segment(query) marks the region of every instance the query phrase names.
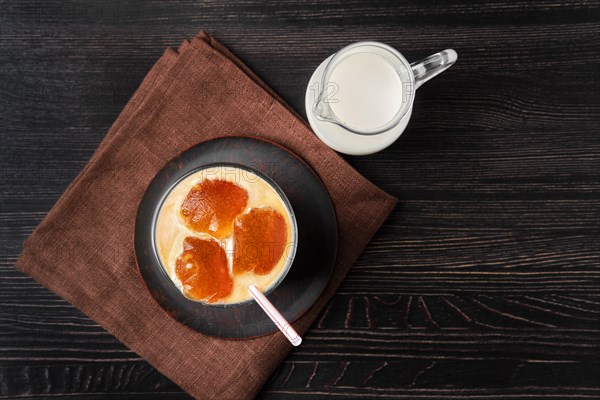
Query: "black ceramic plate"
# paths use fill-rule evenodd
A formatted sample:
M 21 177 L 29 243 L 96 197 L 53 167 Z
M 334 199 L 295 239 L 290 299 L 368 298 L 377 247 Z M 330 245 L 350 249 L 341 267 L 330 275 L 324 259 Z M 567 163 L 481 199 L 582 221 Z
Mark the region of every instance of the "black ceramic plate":
M 288 150 L 273 143 L 248 137 L 225 137 L 204 142 L 191 148 L 170 162 L 157 174 L 148 187 L 139 206 L 135 229 L 135 249 L 137 262 L 142 276 L 150 292 L 159 305 L 178 321 L 206 334 L 227 338 L 247 338 L 265 335 L 278 329 L 254 301 L 228 307 L 209 305 L 187 299 L 176 287 L 161 265 L 154 243 L 154 227 L 162 202 L 174 186 L 185 177 L 202 168 L 216 164 L 233 164 L 263 174 L 272 180 L 284 191 L 294 211 L 298 228 L 298 242 L 294 261 L 283 282 L 268 295 L 269 300 L 274 304 L 288 321 L 292 322 L 299 318 L 316 300 L 325 288 L 334 266 L 337 249 L 337 223 L 334 208 L 328 193 L 319 178 L 309 166 Z

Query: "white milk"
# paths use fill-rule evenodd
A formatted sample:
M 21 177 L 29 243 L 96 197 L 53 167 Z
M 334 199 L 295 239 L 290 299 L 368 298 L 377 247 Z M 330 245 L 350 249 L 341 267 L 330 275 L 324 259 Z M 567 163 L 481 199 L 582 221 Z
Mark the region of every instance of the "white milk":
M 365 130 L 374 129 L 384 125 L 394 117 L 401 107 L 403 95 L 401 78 L 393 67 L 379 54 L 364 52 L 350 55 L 340 61 L 331 74 L 329 82 L 337 84 L 337 88 L 333 87 L 328 88 L 329 98 L 329 105 L 336 116 L 351 127 L 358 130 Z M 335 88 L 337 92 L 333 93 Z

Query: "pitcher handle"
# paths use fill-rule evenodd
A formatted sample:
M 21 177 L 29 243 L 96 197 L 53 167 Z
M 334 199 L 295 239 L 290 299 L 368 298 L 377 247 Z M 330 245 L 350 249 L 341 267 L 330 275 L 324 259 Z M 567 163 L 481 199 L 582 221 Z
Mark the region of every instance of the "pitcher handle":
M 411 63 L 411 67 L 415 78 L 415 89 L 447 69 L 455 63 L 457 59 L 457 54 L 455 50 L 451 49 L 446 49 L 417 62 Z

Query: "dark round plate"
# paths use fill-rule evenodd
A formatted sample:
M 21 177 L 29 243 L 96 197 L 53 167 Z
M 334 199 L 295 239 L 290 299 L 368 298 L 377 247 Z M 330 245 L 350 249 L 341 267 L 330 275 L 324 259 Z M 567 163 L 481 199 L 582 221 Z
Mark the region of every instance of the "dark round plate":
M 334 266 L 337 249 L 337 223 L 334 208 L 328 193 L 319 178 L 309 166 L 288 150 L 271 142 L 248 137 L 223 137 L 198 144 L 171 161 L 157 174 L 148 187 L 141 201 L 136 218 L 134 246 L 138 265 L 142 276 L 151 294 L 163 309 L 178 321 L 206 334 L 227 338 L 247 338 L 265 335 L 275 331 L 276 327 L 258 305 L 252 301 L 228 307 L 209 305 L 187 299 L 177 288 L 163 268 L 155 249 L 154 228 L 157 216 L 164 199 L 178 182 L 199 169 L 215 164 L 234 164 L 262 173 L 274 181 L 284 192 L 292 206 L 297 221 L 298 237 L 296 254 L 292 265 L 284 280 L 267 296 L 288 321 L 292 322 L 299 318 L 316 300 L 325 288 Z

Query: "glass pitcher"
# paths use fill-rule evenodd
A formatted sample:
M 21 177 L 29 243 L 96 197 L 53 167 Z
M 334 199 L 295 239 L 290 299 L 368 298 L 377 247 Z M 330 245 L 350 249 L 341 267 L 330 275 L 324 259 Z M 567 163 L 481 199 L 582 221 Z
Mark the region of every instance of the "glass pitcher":
M 444 50 L 415 63 L 409 63 L 403 55 L 395 49 L 385 44 L 371 41 L 364 41 L 351 44 L 343 48 L 333 55 L 323 72 L 321 88 L 312 109 L 313 115 L 318 119 L 336 124 L 354 133 L 362 135 L 374 135 L 382 133 L 406 123 L 410 117 L 416 89 L 454 64 L 457 59 L 457 53 L 451 49 Z M 388 74 L 387 68 L 396 73 L 386 88 L 386 80 L 378 79 L 384 83 L 377 88 L 369 87 L 369 82 L 361 82 L 370 74 L 378 74 L 380 69 L 382 74 Z M 359 118 L 364 109 L 371 107 L 374 114 L 381 114 L 385 120 L 376 121 L 366 115 L 368 121 L 364 124 L 350 123 L 348 116 L 355 116 Z M 353 82 L 344 81 L 346 87 L 351 86 L 353 90 L 346 90 L 339 80 L 344 78 L 339 71 L 345 68 L 351 75 L 346 74 L 346 78 L 353 79 L 352 74 L 359 77 Z M 362 63 L 354 56 L 353 65 L 349 65 L 350 57 L 355 55 L 376 55 L 380 57 L 370 64 L 367 56 Z M 344 109 L 340 103 L 345 101 L 352 106 Z M 390 85 L 398 85 L 397 89 L 390 89 Z M 371 97 L 378 94 L 387 98 Z M 381 106 L 386 106 L 387 110 L 380 110 Z M 381 59 L 386 63 L 387 67 L 381 63 Z M 361 70 L 364 66 L 363 76 Z M 336 80 L 336 69 L 338 72 Z

